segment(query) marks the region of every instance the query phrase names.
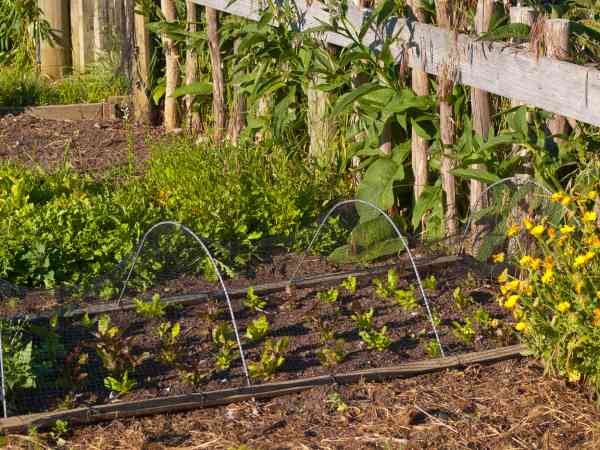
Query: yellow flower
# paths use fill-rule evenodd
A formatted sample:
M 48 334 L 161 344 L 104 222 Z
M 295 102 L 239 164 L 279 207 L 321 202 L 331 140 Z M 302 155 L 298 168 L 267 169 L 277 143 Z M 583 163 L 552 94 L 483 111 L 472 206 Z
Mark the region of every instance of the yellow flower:
M 544 266 L 546 270 L 552 270 L 553 268 L 554 260 L 553 262 L 553 257 L 549 255 L 550 256 L 546 256 L 544 260 Z
M 557 305 L 557 310 L 562 313 L 563 313 L 569 310 L 571 306 L 572 305 L 568 302 L 565 301 L 561 302 Z
M 571 202 L 572 200 L 570 196 L 564 195 L 560 202 L 563 206 L 568 206 Z
M 525 330 L 527 326 L 525 322 L 519 322 L 515 325 L 515 329 L 520 332 L 524 331 Z
M 583 221 L 588 222 L 595 222 L 597 218 L 597 214 L 593 211 L 589 211 L 585 213 L 584 212 Z
M 520 292 L 527 295 L 531 295 L 532 293 L 532 288 L 530 284 L 526 281 L 520 281 L 519 284 L 519 292 Z
M 586 264 L 587 260 L 585 255 L 580 255 L 576 257 L 573 266 L 574 268 L 578 268 Z
M 497 328 L 500 324 L 499 320 L 497 319 L 492 319 L 490 323 L 490 327 L 493 328 Z
M 600 308 L 596 308 L 593 310 L 594 318 L 592 321 L 592 323 L 595 327 L 596 326 L 600 325 Z
M 542 263 L 542 260 L 539 258 L 533 258 L 530 264 L 531 269 L 536 270 L 537 270 L 541 267 Z
M 532 229 L 534 225 L 533 226 L 533 222 L 528 218 L 526 218 L 523 220 L 523 224 L 526 229 L 528 231 Z
M 508 269 L 504 269 L 498 277 L 497 280 L 500 283 L 505 283 L 508 279 Z
M 598 195 L 597 191 L 593 190 L 589 192 L 588 191 L 587 198 L 590 200 L 594 200 L 596 199 Z
M 568 381 L 574 383 L 580 381 L 581 377 L 581 373 L 577 370 L 576 369 L 572 369 L 567 372 L 568 377 Z
M 575 291 L 579 296 L 581 293 L 584 285 L 583 281 L 577 281 L 575 285 Z
M 504 306 L 505 308 L 510 309 L 514 308 L 520 298 L 520 296 L 518 295 L 512 295 L 508 297 L 509 298 L 505 301 Z
M 509 227 L 507 231 L 507 235 L 508 237 L 512 237 L 518 235 L 520 231 L 520 228 L 518 224 L 513 224 L 513 225 Z
M 500 263 L 504 262 L 505 258 L 505 256 L 504 252 L 503 252 L 493 255 L 492 259 L 494 263 Z
M 531 235 L 535 236 L 536 237 L 540 237 L 544 232 L 545 231 L 545 227 L 542 225 L 537 225 L 530 230 Z
M 557 203 L 561 201 L 564 197 L 564 193 L 560 192 L 556 192 L 558 193 L 553 193 L 551 197 L 551 201 Z
M 548 234 L 549 238 L 554 238 L 556 235 L 556 229 L 550 227 L 548 230 Z
M 550 284 L 554 282 L 555 278 L 554 276 L 554 272 L 550 269 L 547 269 L 541 278 L 542 283 L 546 284 Z
M 519 280 L 514 280 L 508 283 L 507 284 L 508 288 L 514 291 L 515 290 L 516 290 L 519 288 L 520 282 Z
M 596 292 L 596 295 L 597 299 L 600 299 L 600 290 Z
M 531 256 L 525 255 L 519 261 L 519 262 L 521 266 L 526 267 L 531 263 L 533 259 L 532 260 Z
M 585 256 L 586 260 L 586 261 L 590 261 L 592 259 L 596 256 L 595 252 L 591 251 L 588 251 Z
M 575 227 L 571 225 L 563 225 L 560 229 L 561 234 L 566 235 L 573 233 L 575 231 Z

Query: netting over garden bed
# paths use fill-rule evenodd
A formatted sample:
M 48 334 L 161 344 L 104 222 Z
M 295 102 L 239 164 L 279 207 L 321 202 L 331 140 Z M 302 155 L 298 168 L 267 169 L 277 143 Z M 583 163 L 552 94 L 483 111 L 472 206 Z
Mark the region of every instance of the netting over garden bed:
M 51 291 L 28 291 L 3 282 L 0 286 L 2 302 L 3 384 L 6 416 L 203 392 L 322 375 L 341 374 L 356 370 L 382 368 L 442 356 L 491 349 L 516 343 L 511 316 L 495 302 L 495 276 L 505 267 L 486 263 L 491 254 L 525 244 L 523 236 L 506 236 L 511 223 L 542 214 L 560 220 L 560 210 L 554 210 L 542 188 L 531 182 L 511 179 L 491 187 L 485 195 L 485 208 L 466 225 L 465 234 L 429 244 L 403 237 L 397 224 L 382 211 L 361 201 L 341 202 L 326 215 L 304 255 L 291 254 L 275 246 L 257 253 L 251 268 L 232 270 L 227 262 L 213 258 L 205 243 L 187 227 L 167 221 L 148 230 L 135 253 L 104 277 L 85 287 L 63 286 Z M 368 221 L 361 208 L 369 208 Z

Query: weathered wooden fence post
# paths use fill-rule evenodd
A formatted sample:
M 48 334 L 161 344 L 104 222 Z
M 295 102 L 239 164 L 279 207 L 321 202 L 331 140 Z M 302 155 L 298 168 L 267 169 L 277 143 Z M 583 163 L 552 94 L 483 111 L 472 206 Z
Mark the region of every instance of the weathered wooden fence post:
M 58 79 L 63 77 L 65 67 L 69 66 L 71 59 L 69 54 L 71 40 L 69 18 L 69 0 L 39 0 L 39 6 L 54 32 L 54 38 L 53 42 L 45 41 L 40 43 L 40 69 L 43 74 L 53 79 Z
M 546 56 L 561 60 L 569 60 L 569 46 L 570 24 L 569 20 L 563 19 L 547 19 L 544 24 L 544 43 Z M 566 117 L 556 114 L 546 123 L 551 134 L 567 134 L 569 127 Z M 558 137 L 553 139 L 556 144 L 562 144 L 564 140 Z
M 98 61 L 105 57 L 107 52 L 110 48 L 110 31 L 108 27 L 108 18 L 109 14 L 108 7 L 108 0 L 94 0 L 93 21 L 94 49 L 94 60 Z
M 150 82 L 149 78 L 150 64 L 150 35 L 147 27 L 148 19 L 145 15 L 135 13 L 133 18 L 134 24 L 135 49 L 134 56 L 134 62 L 131 68 L 132 72 L 133 88 L 134 117 L 139 123 L 151 123 L 151 107 L 149 94 L 150 90 Z M 125 22 L 128 22 L 128 18 L 134 14 L 134 6 L 132 0 L 126 0 L 125 14 L 126 14 Z M 130 29 L 127 25 L 124 29 Z
M 487 140 L 491 124 L 491 112 L 490 101 L 488 92 L 476 88 L 472 88 L 471 93 L 472 118 L 474 131 L 485 140 Z M 495 8 L 495 0 L 479 0 L 477 4 L 475 19 L 475 30 L 477 34 L 482 34 L 488 31 Z M 470 182 L 470 209 L 472 214 L 485 206 L 486 201 L 483 197 L 485 186 L 483 182 L 472 179 Z M 475 164 L 470 167 L 476 170 L 486 169 L 483 164 Z
M 428 177 L 428 144 L 427 140 L 417 134 L 416 130 L 413 126 L 412 131 L 411 153 L 412 167 L 414 175 L 414 196 L 417 201 L 426 186 Z M 428 77 L 426 71 L 416 68 L 412 68 L 412 88 L 416 95 L 423 96 L 429 95 Z M 413 14 L 419 22 L 425 22 L 425 15 L 422 9 L 422 5 L 421 0 L 411 0 L 409 5 Z
M 177 99 L 172 96 L 177 87 L 179 75 L 178 60 L 178 52 L 174 40 L 164 32 L 163 35 L 163 40 L 166 59 L 166 82 L 165 95 L 164 118 L 164 125 L 167 132 L 172 131 L 178 127 L 178 122 Z M 166 21 L 173 22 L 177 19 L 176 15 L 175 0 L 161 0 L 161 8 Z
M 241 90 L 240 85 L 237 79 L 238 74 L 234 74 L 233 101 L 230 113 L 228 125 L 227 136 L 230 141 L 235 144 L 239 139 L 241 133 L 245 126 L 246 122 L 245 118 L 246 114 L 246 97 L 240 92 Z M 239 47 L 241 42 L 241 38 L 237 38 L 234 42 L 234 57 L 239 59 Z
M 94 61 L 94 5 L 93 0 L 70 0 L 70 16 L 72 36 L 72 54 L 73 70 L 76 72 L 84 72 L 87 65 Z
M 206 10 L 207 30 L 211 61 L 213 88 L 213 103 L 214 129 L 214 138 L 216 142 L 222 142 L 226 128 L 226 117 L 225 94 L 222 60 L 220 50 L 220 42 L 218 26 L 218 13 L 215 9 L 207 7 Z
M 449 236 L 456 236 L 458 229 L 458 224 L 456 202 L 456 184 L 455 179 L 451 172 L 455 164 L 451 157 L 448 155 L 449 151 L 447 148 L 453 145 L 455 140 L 455 135 L 453 113 L 453 108 L 448 99 L 452 93 L 453 84 L 452 61 L 449 60 L 446 64 L 446 70 L 438 78 L 438 93 L 440 113 L 440 129 L 442 146 L 442 156 L 440 173 L 442 181 L 442 187 L 445 194 L 446 206 L 446 234 Z M 451 0 L 436 0 L 436 16 L 438 26 L 450 30 L 452 25 L 451 21 L 452 15 Z

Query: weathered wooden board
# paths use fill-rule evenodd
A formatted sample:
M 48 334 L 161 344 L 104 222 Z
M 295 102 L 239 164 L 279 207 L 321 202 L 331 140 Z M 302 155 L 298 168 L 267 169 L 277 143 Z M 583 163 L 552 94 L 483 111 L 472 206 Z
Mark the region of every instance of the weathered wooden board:
M 382 33 L 391 33 L 398 37 L 394 50 L 399 61 L 407 48 L 409 66 L 422 69 L 435 76 L 445 67 L 450 68 L 456 82 L 474 87 L 591 124 L 600 126 L 600 70 L 543 57 L 537 58 L 529 51 L 502 43 L 481 42 L 472 37 L 402 18 L 397 18 L 381 27 L 385 31 L 372 30 L 365 35 L 364 42 L 376 48 L 381 41 Z M 235 15 L 258 20 L 261 3 L 257 0 L 201 0 L 193 0 L 198 4 L 206 6 Z M 289 0 L 293 2 L 300 18 L 295 25 L 301 30 L 308 30 L 329 21 L 330 15 L 316 0 L 309 5 L 305 0 Z M 349 7 L 348 20 L 358 29 L 368 11 L 363 11 Z M 334 45 L 346 46 L 351 43 L 346 37 L 336 34 L 328 34 L 323 38 Z
M 299 392 L 313 387 L 337 383 L 342 384 L 353 383 L 362 380 L 379 380 L 395 378 L 405 378 L 448 369 L 459 368 L 472 364 L 491 363 L 520 356 L 526 349 L 521 344 L 497 349 L 410 363 L 386 368 L 372 369 L 272 383 L 201 393 L 166 397 L 78 408 L 67 410 L 12 417 L 0 420 L 0 432 L 5 433 L 25 432 L 33 426 L 39 429 L 51 427 L 57 420 L 65 420 L 72 424 L 84 424 L 121 418 L 182 411 L 226 404 L 245 400 L 269 398 Z

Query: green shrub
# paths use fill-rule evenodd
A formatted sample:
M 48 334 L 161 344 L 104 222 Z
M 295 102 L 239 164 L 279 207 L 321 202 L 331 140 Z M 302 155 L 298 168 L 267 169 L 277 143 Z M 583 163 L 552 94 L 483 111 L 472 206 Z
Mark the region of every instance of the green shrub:
M 13 322 L 1 321 L 0 328 L 2 331 L 3 358 L 6 393 L 10 401 L 16 390 L 23 389 L 32 388 L 36 386 L 36 377 L 34 373 L 32 362 L 33 351 L 32 342 L 27 342 L 23 337 L 24 324 L 20 322 Z

